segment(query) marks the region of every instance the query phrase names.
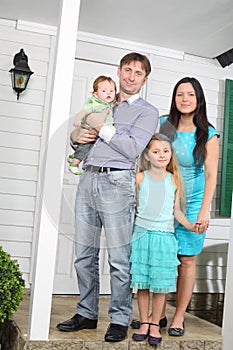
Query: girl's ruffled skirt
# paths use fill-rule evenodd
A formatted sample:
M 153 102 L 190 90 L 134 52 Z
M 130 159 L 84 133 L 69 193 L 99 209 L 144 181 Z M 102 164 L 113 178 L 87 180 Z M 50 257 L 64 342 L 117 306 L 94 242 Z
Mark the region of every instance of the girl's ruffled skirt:
M 178 247 L 177 241 L 174 235 L 174 233 L 158 231 L 151 231 L 141 227 L 135 226 L 131 242 L 132 251 L 130 260 L 131 264 L 131 288 L 138 289 L 148 289 L 154 293 L 167 293 L 176 291 L 176 287 L 177 267 L 180 263 L 177 257 Z

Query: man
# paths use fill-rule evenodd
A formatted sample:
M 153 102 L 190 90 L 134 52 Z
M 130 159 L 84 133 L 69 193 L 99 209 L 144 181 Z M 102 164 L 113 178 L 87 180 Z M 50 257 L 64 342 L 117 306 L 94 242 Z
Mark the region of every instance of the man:
M 104 228 L 108 253 L 108 260 L 110 268 L 111 297 L 109 311 L 111 322 L 105 335 L 105 341 L 112 342 L 124 340 L 127 335 L 128 326 L 132 312 L 132 292 L 130 288 L 130 241 L 133 227 L 135 207 L 135 160 L 146 146 L 156 130 L 158 122 L 158 110 L 139 96 L 140 89 L 147 82 L 148 76 L 151 71 L 151 66 L 147 57 L 138 53 L 129 53 L 121 59 L 117 73 L 119 78 L 120 89 L 113 113 L 115 129 L 105 125 L 100 127 L 97 141 L 83 164 L 84 173 L 80 178 L 77 191 L 76 204 L 76 258 L 75 263 L 81 300 L 77 305 L 76 313 L 72 318 L 57 325 L 58 329 L 62 331 L 77 331 L 81 329 L 96 329 L 98 319 L 99 279 L 99 257 L 101 228 Z M 81 133 L 76 141 L 83 143 L 89 142 L 97 137 L 91 132 L 86 130 Z

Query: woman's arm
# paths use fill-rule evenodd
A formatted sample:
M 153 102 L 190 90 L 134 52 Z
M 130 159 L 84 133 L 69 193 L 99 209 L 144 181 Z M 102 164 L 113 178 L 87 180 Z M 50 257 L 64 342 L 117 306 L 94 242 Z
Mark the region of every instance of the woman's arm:
M 204 194 L 202 202 L 201 208 L 198 215 L 197 221 L 201 223 L 206 231 L 208 227 L 209 223 L 209 212 L 211 203 L 215 190 L 216 186 L 218 166 L 219 156 L 219 143 L 216 135 L 207 141 L 205 148 L 206 150 L 206 155 L 204 163 L 205 181 Z
M 202 233 L 203 232 L 199 232 L 197 226 L 195 225 L 197 224 L 196 222 L 192 223 L 188 220 L 184 213 L 181 211 L 180 206 L 180 194 L 179 189 L 176 189 L 175 195 L 174 208 L 174 216 L 177 221 L 189 230 L 192 231 L 198 232 L 198 233 Z

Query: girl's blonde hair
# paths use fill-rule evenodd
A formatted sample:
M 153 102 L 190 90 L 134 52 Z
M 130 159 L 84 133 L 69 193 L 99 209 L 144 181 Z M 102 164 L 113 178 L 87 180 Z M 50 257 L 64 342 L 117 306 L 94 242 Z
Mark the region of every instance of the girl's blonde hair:
M 185 199 L 184 188 L 183 179 L 181 174 L 179 170 L 178 163 L 174 149 L 171 142 L 165 135 L 159 133 L 155 133 L 152 137 L 150 141 L 144 150 L 139 158 L 139 161 L 137 165 L 137 172 L 141 172 L 150 169 L 151 166 L 149 161 L 147 160 L 145 156 L 148 152 L 149 151 L 151 146 L 154 141 L 166 142 L 170 145 L 171 151 L 171 158 L 169 163 L 166 168 L 166 170 L 174 175 L 175 182 L 178 189 L 179 189 L 180 195 L 181 208 L 184 210 L 185 208 Z

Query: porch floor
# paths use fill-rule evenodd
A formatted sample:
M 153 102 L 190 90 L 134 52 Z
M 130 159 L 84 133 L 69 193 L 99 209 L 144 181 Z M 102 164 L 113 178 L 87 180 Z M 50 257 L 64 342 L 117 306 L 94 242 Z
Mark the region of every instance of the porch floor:
M 99 305 L 100 313 L 97 330 L 85 330 L 69 333 L 65 332 L 61 332 L 56 329 L 56 324 L 69 318 L 75 314 L 75 307 L 78 297 L 74 296 L 53 296 L 51 319 L 49 337 L 49 341 L 32 341 L 27 340 L 27 330 L 29 306 L 30 296 L 26 294 L 13 318 L 19 329 L 26 341 L 26 350 L 46 349 L 59 350 L 110 350 L 114 349 L 123 350 L 138 350 L 152 349 L 147 342 L 136 342 L 132 340 L 133 329 L 129 328 L 128 337 L 125 341 L 114 343 L 106 343 L 104 340 L 104 335 L 109 323 L 108 310 L 109 300 L 109 296 L 101 296 Z M 167 333 L 167 329 L 161 329 L 163 340 L 161 344 L 157 346 L 158 349 L 175 350 L 184 350 L 188 349 L 197 350 L 222 350 L 222 344 L 221 328 L 204 320 L 198 318 L 190 314 L 186 313 L 185 318 L 185 335 L 182 337 L 170 337 Z M 168 304 L 167 311 L 168 325 L 171 320 L 175 308 Z M 133 318 L 138 318 L 137 300 L 133 298 Z

